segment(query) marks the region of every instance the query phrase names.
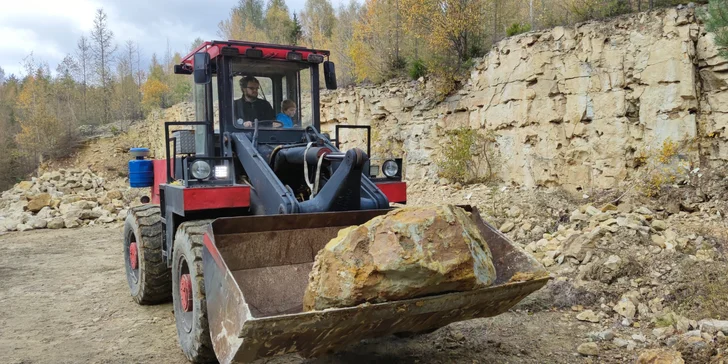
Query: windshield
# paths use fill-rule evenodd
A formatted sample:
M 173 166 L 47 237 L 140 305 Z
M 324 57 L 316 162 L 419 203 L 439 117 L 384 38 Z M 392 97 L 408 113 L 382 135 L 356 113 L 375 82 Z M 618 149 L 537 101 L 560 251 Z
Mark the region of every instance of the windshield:
M 234 116 L 233 125 L 237 128 L 253 128 L 256 118 L 259 122 L 259 127 L 288 128 L 304 128 L 312 124 L 311 109 L 312 102 L 310 84 L 308 74 L 309 70 L 297 64 L 279 62 L 253 63 L 241 61 L 233 63 L 233 110 Z

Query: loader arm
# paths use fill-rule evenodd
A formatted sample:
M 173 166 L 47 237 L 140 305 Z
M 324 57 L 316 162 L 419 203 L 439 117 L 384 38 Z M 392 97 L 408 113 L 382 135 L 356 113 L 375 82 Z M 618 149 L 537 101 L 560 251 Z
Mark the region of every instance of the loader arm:
M 233 147 L 236 154 L 247 174 L 251 185 L 251 206 L 254 215 L 270 215 L 295 213 L 299 212 L 297 200 L 291 191 L 284 186 L 270 167 L 265 159 L 253 145 L 250 139 L 243 133 L 232 133 Z
M 265 215 L 338 211 L 368 210 L 385 209 L 389 208 L 389 202 L 386 197 L 363 173 L 364 167 L 369 158 L 365 153 L 358 149 L 353 149 L 344 154 L 341 161 L 333 164 L 335 170 L 329 179 L 320 189 L 317 195 L 311 199 L 299 203 L 291 190 L 284 185 L 276 174 L 271 168 L 266 158 L 245 133 L 232 133 L 235 151 L 248 176 L 252 188 L 251 193 L 251 202 L 255 215 Z M 298 169 L 303 173 L 303 161 L 311 158 L 308 148 L 298 147 L 288 151 L 294 153 L 280 154 L 280 158 L 298 153 L 297 157 L 289 157 L 288 162 L 295 161 L 299 164 L 291 164 L 289 168 Z M 326 148 L 338 152 L 332 144 L 326 142 Z M 315 157 L 312 162 L 311 169 L 315 168 Z

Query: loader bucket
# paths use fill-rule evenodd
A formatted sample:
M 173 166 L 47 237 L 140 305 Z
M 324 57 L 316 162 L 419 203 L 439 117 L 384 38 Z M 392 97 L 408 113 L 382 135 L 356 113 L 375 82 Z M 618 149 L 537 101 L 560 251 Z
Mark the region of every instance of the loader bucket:
M 481 218 L 476 208 L 465 206 L 478 226 L 492 251 L 497 277 L 492 286 L 474 291 L 459 292 L 391 302 L 307 312 L 302 311 L 303 297 L 316 254 L 342 228 L 363 223 L 378 215 L 386 214 L 387 210 L 222 218 L 213 221 L 204 239 L 203 262 L 208 318 L 213 346 L 220 363 L 245 363 L 261 358 L 293 353 L 306 357 L 314 357 L 333 352 L 364 339 L 400 333 L 427 332 L 454 322 L 504 313 L 525 297 L 545 285 L 550 277 L 540 264 Z

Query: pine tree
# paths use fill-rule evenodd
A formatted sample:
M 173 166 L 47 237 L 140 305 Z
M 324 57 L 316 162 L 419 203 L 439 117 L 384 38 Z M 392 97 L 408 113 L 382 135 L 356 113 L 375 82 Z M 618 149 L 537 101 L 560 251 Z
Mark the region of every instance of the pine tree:
M 296 13 L 294 11 L 291 27 L 289 33 L 289 43 L 293 45 L 297 45 L 299 40 L 302 36 L 303 29 L 301 24 Z
M 710 2 L 706 9 L 700 15 L 705 24 L 706 31 L 715 33 L 715 44 L 722 48 L 720 51 L 720 55 L 725 58 L 728 58 L 728 52 L 725 47 L 728 47 L 728 1 L 724 0 L 710 0 Z

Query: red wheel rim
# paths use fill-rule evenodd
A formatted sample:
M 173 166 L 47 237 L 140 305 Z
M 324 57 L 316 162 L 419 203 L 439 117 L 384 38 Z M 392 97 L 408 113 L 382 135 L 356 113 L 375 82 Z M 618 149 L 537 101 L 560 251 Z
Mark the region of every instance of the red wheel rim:
M 181 302 L 182 308 L 184 312 L 191 312 L 193 307 L 192 294 L 192 288 L 191 279 L 189 274 L 182 274 L 180 278 L 180 292 Z
M 129 247 L 129 256 L 130 264 L 132 269 L 137 269 L 138 265 L 138 259 L 137 254 L 138 256 L 137 244 L 136 242 L 132 242 Z

